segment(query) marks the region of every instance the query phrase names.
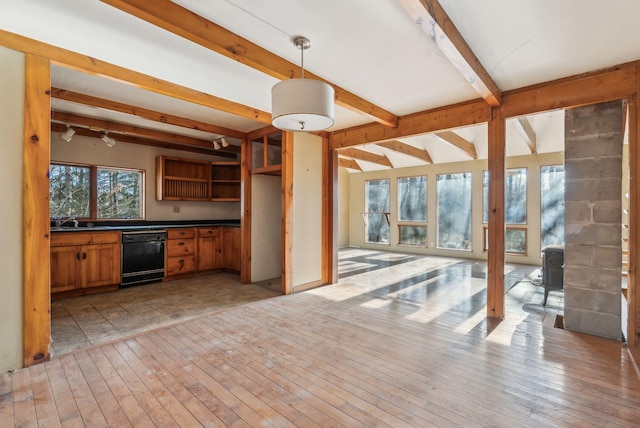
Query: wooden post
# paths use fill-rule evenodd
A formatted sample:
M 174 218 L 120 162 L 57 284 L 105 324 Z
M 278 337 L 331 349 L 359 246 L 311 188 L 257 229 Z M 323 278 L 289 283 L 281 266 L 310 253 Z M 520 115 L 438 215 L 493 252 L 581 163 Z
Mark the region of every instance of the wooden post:
M 322 275 L 322 283 L 327 284 L 338 283 L 338 251 L 337 247 L 338 205 L 338 161 L 337 150 L 329 150 L 329 141 L 328 136 L 324 135 L 322 140 L 323 160 L 323 184 L 322 182 L 323 196 L 322 235 L 323 240 L 322 245 L 323 260 Z
M 252 164 L 251 147 L 252 143 L 249 138 L 245 138 L 242 142 L 241 149 L 241 211 L 242 215 L 241 220 L 241 238 L 240 249 L 241 253 L 240 274 L 241 282 L 246 283 L 251 282 L 251 227 L 252 220 L 251 215 L 252 211 L 251 198 L 251 168 Z
M 487 294 L 487 316 L 491 318 L 504 319 L 505 314 L 504 307 L 504 300 L 505 220 L 505 121 L 499 107 L 493 107 L 492 115 L 488 128 L 488 157 L 489 187 L 488 254 Z
M 291 294 L 293 290 L 293 201 L 293 144 L 294 136 L 293 132 L 283 131 L 282 152 L 282 167 L 281 171 L 282 187 L 282 275 L 281 277 L 283 294 Z
M 638 229 L 640 225 L 640 186 L 639 180 L 640 168 L 640 151 L 638 145 L 640 141 L 640 121 L 637 96 L 638 92 L 630 98 L 628 106 L 629 130 L 629 196 L 629 212 L 628 216 L 629 222 L 628 261 L 628 280 L 627 299 L 628 307 L 627 330 L 627 341 L 630 346 L 638 346 L 640 338 L 640 294 L 637 289 L 638 277 L 638 259 L 640 255 L 640 233 Z M 640 89 L 640 78 L 637 87 Z M 640 73 L 640 66 L 638 72 Z
M 49 213 L 50 116 L 50 65 L 48 59 L 30 54 L 25 54 L 25 92 L 23 158 L 24 177 L 23 190 L 23 249 L 24 311 L 24 363 L 26 367 L 49 360 L 50 352 L 51 320 L 50 315 L 50 253 L 49 236 L 50 232 Z

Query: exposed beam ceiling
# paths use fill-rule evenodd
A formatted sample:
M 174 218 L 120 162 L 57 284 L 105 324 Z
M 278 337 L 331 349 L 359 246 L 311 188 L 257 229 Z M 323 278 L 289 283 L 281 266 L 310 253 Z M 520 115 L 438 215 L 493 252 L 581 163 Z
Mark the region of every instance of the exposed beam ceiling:
M 212 141 L 206 140 L 155 130 L 124 124 L 97 119 L 66 113 L 51 111 L 51 119 L 56 122 L 86 127 L 90 129 L 106 130 L 110 132 L 117 132 L 124 135 L 129 135 L 142 137 L 159 141 L 163 141 L 198 147 L 212 148 Z M 231 145 L 227 147 L 222 147 L 219 151 L 223 152 L 236 153 L 240 153 L 240 147 Z
M 236 159 L 236 155 L 232 153 L 217 151 L 212 148 L 206 148 L 154 140 L 132 136 L 115 132 L 111 132 L 108 134 L 119 142 L 123 142 L 141 145 L 151 146 L 183 151 L 205 154 L 209 155 Z M 83 128 L 74 128 L 77 135 L 100 139 L 102 135 L 102 131 L 94 131 Z M 51 123 L 51 132 L 63 132 L 67 129 L 65 125 L 61 123 Z
M 97 76 L 106 77 L 150 91 L 175 98 L 265 123 L 271 123 L 271 114 L 260 110 L 218 97 L 134 71 L 90 57 L 12 33 L 4 30 L 0 30 L 0 39 L 3 45 L 9 48 L 47 58 L 59 65 Z
M 402 153 L 415 158 L 419 159 L 431 164 L 433 161 L 427 150 L 418 148 L 402 142 L 395 140 L 392 141 L 377 143 L 377 145 L 397 152 Z
M 362 171 L 361 167 L 358 164 L 355 160 L 351 159 L 338 158 L 338 166 L 341 167 L 352 169 L 359 171 Z
M 138 116 L 150 120 L 173 125 L 241 139 L 245 139 L 245 133 L 228 128 L 218 126 L 194 120 L 171 115 L 131 105 L 92 96 L 54 87 L 51 92 L 51 97 L 86 105 L 116 111 L 123 113 Z
M 445 131 L 434 133 L 438 137 L 457 148 L 469 156 L 473 159 L 477 159 L 477 154 L 475 148 L 473 144 L 452 131 Z
M 105 3 L 225 56 L 283 81 L 300 76 L 300 69 L 298 65 L 294 64 L 202 17 L 168 0 L 156 0 L 152 2 L 145 0 L 100 0 Z M 368 115 L 378 122 L 388 126 L 397 126 L 398 120 L 397 116 L 318 76 L 305 70 L 305 76 L 311 79 L 324 81 L 334 87 L 336 103 L 353 111 Z
M 385 156 L 376 154 L 358 149 L 354 148 L 349 148 L 338 151 L 339 155 L 355 159 L 369 162 L 384 166 L 393 168 L 393 166 L 389 159 Z
M 434 41 L 438 47 L 454 66 L 490 106 L 500 106 L 502 96 L 501 91 L 478 59 L 437 0 L 397 0 L 416 24 L 420 27 L 422 31 Z
M 525 117 L 520 117 L 513 122 L 518 132 L 521 136 L 529 148 L 532 154 L 537 152 L 536 135 L 530 124 L 529 120 Z

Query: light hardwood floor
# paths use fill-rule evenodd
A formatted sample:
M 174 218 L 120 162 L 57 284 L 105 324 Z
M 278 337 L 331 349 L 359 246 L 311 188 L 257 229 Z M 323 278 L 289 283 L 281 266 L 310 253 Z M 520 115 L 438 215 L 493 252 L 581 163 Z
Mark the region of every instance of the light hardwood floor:
M 383 254 L 354 249 L 340 252 L 343 277 L 339 284 L 251 303 L 56 358 L 44 364 L 0 376 L 0 426 L 317 426 L 392 426 L 464 426 L 569 426 L 574 427 L 637 426 L 640 421 L 640 385 L 637 354 L 620 342 L 578 334 L 552 327 L 557 314 L 561 313 L 562 293 L 551 294 L 547 309 L 541 306 L 542 289 L 528 282 L 536 272 L 515 266 L 507 267 L 506 276 L 522 278 L 507 287 L 507 318 L 500 322 L 485 319 L 486 290 L 482 263 L 452 259 Z

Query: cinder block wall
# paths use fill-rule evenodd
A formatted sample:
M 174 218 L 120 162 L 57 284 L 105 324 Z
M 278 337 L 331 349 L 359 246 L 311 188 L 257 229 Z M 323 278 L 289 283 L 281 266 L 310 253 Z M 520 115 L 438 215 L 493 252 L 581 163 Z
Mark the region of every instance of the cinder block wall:
M 564 274 L 565 304 L 565 328 L 576 331 L 619 340 L 621 336 L 621 195 L 622 177 L 623 113 L 621 100 L 567 110 L 565 114 L 565 267 Z

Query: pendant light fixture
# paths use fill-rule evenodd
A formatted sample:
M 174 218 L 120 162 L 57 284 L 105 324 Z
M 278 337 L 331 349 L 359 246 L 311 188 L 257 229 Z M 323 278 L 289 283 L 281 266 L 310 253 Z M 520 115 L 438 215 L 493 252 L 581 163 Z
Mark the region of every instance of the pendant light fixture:
M 304 78 L 304 51 L 310 47 L 310 41 L 303 37 L 299 37 L 294 40 L 295 46 L 301 50 L 301 77 L 282 81 L 272 87 L 272 124 L 279 129 L 287 131 L 318 131 L 326 129 L 332 126 L 334 122 L 334 91 L 333 87 L 321 81 Z

